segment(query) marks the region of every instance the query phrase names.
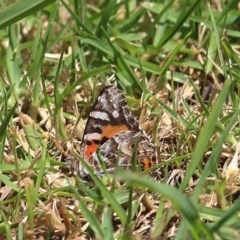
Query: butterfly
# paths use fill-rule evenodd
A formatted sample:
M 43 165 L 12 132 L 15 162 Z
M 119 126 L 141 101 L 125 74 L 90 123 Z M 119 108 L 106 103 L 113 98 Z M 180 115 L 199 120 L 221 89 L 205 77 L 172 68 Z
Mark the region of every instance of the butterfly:
M 140 169 L 140 170 L 144 170 L 148 169 L 157 163 L 156 153 L 152 138 L 147 135 L 145 131 L 139 128 L 139 122 L 130 110 L 127 104 L 127 101 L 123 94 L 115 85 L 111 85 L 104 88 L 100 93 L 90 113 L 85 128 L 81 148 L 82 156 L 93 169 L 95 174 L 100 175 L 104 174 L 101 162 L 104 162 L 105 168 L 108 173 L 113 173 L 117 166 L 127 169 L 131 169 L 132 165 L 133 154 L 135 151 L 136 162 Z M 79 172 L 81 177 L 85 177 L 89 174 L 80 163 L 79 166 Z

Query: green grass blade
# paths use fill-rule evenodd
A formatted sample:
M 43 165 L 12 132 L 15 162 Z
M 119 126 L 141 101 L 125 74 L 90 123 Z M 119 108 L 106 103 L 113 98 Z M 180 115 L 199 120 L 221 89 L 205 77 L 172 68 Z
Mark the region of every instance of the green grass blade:
M 6 176 L 1 173 L 0 174 L 0 181 L 4 183 L 5 185 L 11 189 L 12 189 L 17 192 L 20 192 L 21 190 L 21 188 L 14 183 Z
M 127 18 L 125 19 L 123 23 L 120 24 L 120 31 L 126 31 L 136 24 L 137 21 L 142 17 L 146 10 L 144 8 L 140 8 L 140 9 L 132 14 Z
M 109 240 L 110 240 L 114 239 L 113 232 L 114 232 L 113 228 L 112 219 L 112 213 L 111 208 L 107 207 L 105 207 L 103 212 L 102 223 L 102 227 L 104 231 L 104 239 Z
M 166 33 L 164 37 L 158 44 L 158 48 L 159 48 L 165 44 L 165 43 L 171 39 L 183 24 L 184 24 L 191 14 L 196 8 L 200 2 L 201 1 L 196 0 L 187 10 L 187 11 L 182 12 L 179 17 L 173 28 L 172 28 Z
M 108 28 L 107 27 L 107 26 L 109 23 L 109 21 L 111 17 L 116 11 L 117 10 L 116 7 L 116 2 L 114 1 L 109 0 L 107 3 L 107 5 L 103 8 L 102 17 L 97 27 L 95 35 L 98 37 L 101 37 L 103 33 L 102 34 L 102 29 Z
M 20 0 L 15 3 L 12 4 L 1 11 L 0 16 L 0 29 L 1 29 L 14 23 L 28 16 L 28 15 L 40 10 L 41 9 L 47 6 L 56 1 L 57 0 L 33 0 L 35 1 L 29 0 Z
M 186 197 L 178 190 L 166 184 L 162 183 L 157 183 L 145 176 L 140 177 L 136 174 L 124 171 L 119 171 L 117 175 L 120 179 L 125 181 L 132 186 L 136 188 L 146 188 L 150 191 L 160 194 L 171 202 L 173 206 L 180 214 L 186 221 L 187 225 L 188 223 L 189 230 L 195 237 L 202 233 L 206 234 L 210 238 L 211 234 L 204 224 L 200 220 L 198 213 L 191 201 Z M 212 237 L 209 239 L 213 239 Z
M 235 213 L 238 213 L 240 209 L 240 199 L 238 199 L 234 205 L 227 211 L 226 212 L 223 217 L 212 226 L 211 229 L 214 233 L 214 231 L 219 231 L 219 230 L 225 222 L 232 218 L 237 214 Z
M 61 2 L 74 19 L 75 19 L 77 26 L 79 25 L 85 32 L 91 35 L 92 35 L 92 31 L 88 29 L 88 28 L 79 17 L 71 8 L 72 7 L 69 7 L 68 3 L 67 3 L 63 0 L 61 0 Z
M 16 108 L 18 104 L 19 103 L 15 103 L 15 104 L 11 109 L 6 115 L 1 124 L 0 129 L 0 143 L 4 145 L 3 139 L 5 138 L 4 135 L 5 137 L 6 130 L 9 123 L 13 114 L 15 113 Z
M 214 166 L 217 165 L 217 160 L 218 160 L 221 153 L 222 148 L 223 144 L 227 138 L 232 127 L 236 122 L 240 112 L 240 110 L 237 110 L 233 115 L 229 123 L 226 128 L 221 134 L 221 136 L 218 141 L 216 145 L 213 149 L 213 151 L 202 173 L 197 186 L 192 197 L 197 200 L 200 195 L 203 187 L 205 183 L 207 178 L 211 172 Z

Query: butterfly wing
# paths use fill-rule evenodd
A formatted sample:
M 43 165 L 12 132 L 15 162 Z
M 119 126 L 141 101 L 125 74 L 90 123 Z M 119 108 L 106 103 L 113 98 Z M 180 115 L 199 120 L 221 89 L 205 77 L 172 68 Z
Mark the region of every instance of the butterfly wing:
M 118 90 L 116 86 L 108 86 L 100 93 L 90 113 L 85 129 L 81 149 L 82 156 L 94 170 L 95 174 L 102 175 L 104 172 L 101 163 L 102 161 L 105 165 L 107 173 L 112 173 L 117 166 L 129 169 L 132 165 L 133 152 L 136 150 L 136 162 L 140 167 L 143 170 L 147 169 L 156 163 L 156 159 L 155 150 L 152 139 L 143 131 L 139 129 L 139 125 L 138 121 L 128 108 L 127 102 L 123 94 Z M 88 172 L 79 164 L 78 170 L 82 178 L 88 176 Z
M 139 123 L 135 117 L 130 111 L 128 107 L 127 102 L 123 94 L 119 91 L 117 87 L 113 85 L 105 88 L 103 90 L 99 95 L 91 111 L 85 128 L 84 135 L 81 148 L 83 157 L 86 159 L 88 158 L 97 150 L 98 146 L 103 144 L 109 139 L 113 137 L 120 132 L 127 130 L 138 131 L 139 127 Z
M 133 131 L 127 130 L 119 133 L 107 141 L 99 148 L 97 152 L 93 153 L 87 160 L 89 164 L 93 167 L 94 171 L 97 175 L 102 175 L 104 172 L 101 164 L 101 160 L 105 165 L 107 173 L 113 173 L 117 165 L 118 166 L 127 169 L 131 169 L 132 163 L 133 154 L 136 149 L 136 163 L 142 171 L 143 170 L 147 169 L 156 164 L 155 148 L 150 138 L 142 131 Z M 89 175 L 84 168 L 80 168 L 80 175 L 84 178 Z

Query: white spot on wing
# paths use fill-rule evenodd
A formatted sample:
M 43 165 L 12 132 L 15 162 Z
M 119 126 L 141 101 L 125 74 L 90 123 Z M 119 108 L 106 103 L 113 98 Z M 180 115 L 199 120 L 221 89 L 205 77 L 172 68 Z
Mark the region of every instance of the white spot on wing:
M 115 119 L 119 117 L 119 112 L 116 110 L 115 109 L 112 113 L 112 115 Z
M 101 136 L 102 138 L 101 134 L 97 133 L 89 133 L 85 135 L 85 139 L 89 141 L 94 140 L 101 140 Z
M 96 119 L 98 119 L 106 121 L 110 121 L 110 119 L 107 113 L 99 111 L 92 111 L 90 114 L 90 116 Z

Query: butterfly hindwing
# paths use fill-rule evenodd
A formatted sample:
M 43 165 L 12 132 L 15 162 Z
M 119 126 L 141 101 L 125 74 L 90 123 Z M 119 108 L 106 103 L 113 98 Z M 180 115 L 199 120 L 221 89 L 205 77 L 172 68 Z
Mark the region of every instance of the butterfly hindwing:
M 98 150 L 98 151 L 92 154 L 88 159 L 89 164 L 94 167 L 95 172 L 99 174 L 103 173 L 101 163 L 99 160 L 100 157 L 102 162 L 103 161 L 108 172 L 109 173 L 113 173 L 117 165 L 126 169 L 131 169 L 132 165 L 133 155 L 134 150 L 136 149 L 136 163 L 140 168 L 141 170 L 145 170 L 151 167 L 156 164 L 155 148 L 154 147 L 147 135 L 140 131 L 135 132 L 128 130 L 127 131 L 123 131 L 118 134 L 114 137 L 105 142 Z

